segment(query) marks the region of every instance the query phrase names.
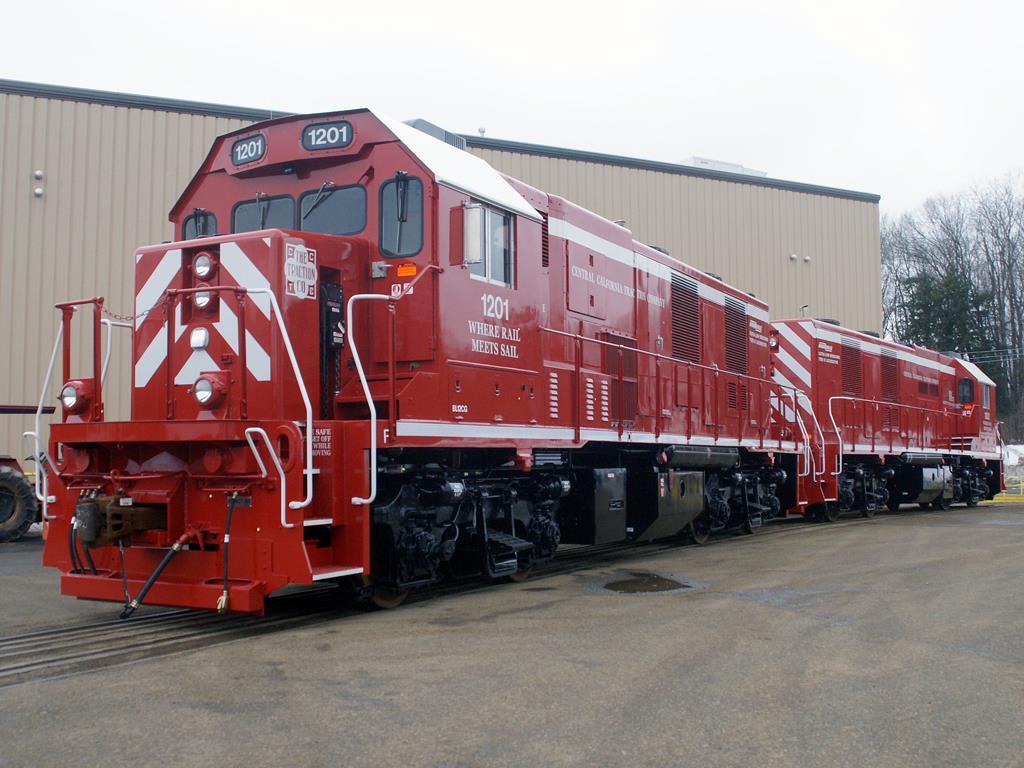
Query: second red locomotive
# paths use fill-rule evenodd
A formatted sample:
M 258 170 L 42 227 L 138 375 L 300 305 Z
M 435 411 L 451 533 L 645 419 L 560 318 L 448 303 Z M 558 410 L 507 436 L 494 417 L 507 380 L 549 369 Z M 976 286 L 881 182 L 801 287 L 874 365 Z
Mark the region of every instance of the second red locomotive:
M 171 212 L 178 239 L 136 252 L 131 419 L 107 422 L 103 407 L 102 298 L 62 305 L 63 421 L 52 428 L 41 498 L 50 529 L 44 562 L 61 570 L 62 591 L 79 597 L 126 602 L 125 616 L 143 602 L 259 613 L 267 595 L 288 584 L 340 581 L 381 605 L 397 605 L 409 590 L 454 576 L 521 577 L 565 542 L 587 544 L 649 540 L 688 534 L 699 542 L 721 529 L 750 532 L 779 515 L 814 513 L 829 520 L 840 510 L 940 500 L 976 502 L 997 492 L 1001 477 L 992 383 L 975 367 L 813 322 L 771 323 L 765 302 L 634 240 L 629 231 L 563 199 L 501 175 L 480 159 L 404 124 L 360 110 L 271 120 L 219 138 Z M 832 335 L 859 343 L 861 381 L 872 382 L 879 358 L 883 391 L 847 389 L 846 357 L 839 353 L 843 389 L 833 391 Z M 94 360 L 88 376 L 71 375 L 71 320 L 86 306 L 94 329 Z M 906 399 L 914 381 L 931 385 L 935 373 L 941 395 L 924 403 Z M 897 359 L 895 400 L 892 396 L 888 351 Z

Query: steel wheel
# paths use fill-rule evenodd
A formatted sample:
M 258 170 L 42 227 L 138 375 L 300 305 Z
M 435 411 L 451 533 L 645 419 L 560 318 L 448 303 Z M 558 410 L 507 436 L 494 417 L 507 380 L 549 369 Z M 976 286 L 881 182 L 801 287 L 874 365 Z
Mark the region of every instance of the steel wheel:
M 877 510 L 872 506 L 866 506 L 862 511 L 862 516 L 869 519 L 874 517 Z
M 531 577 L 534 566 L 534 561 L 530 561 L 519 567 L 515 572 L 507 577 L 511 582 L 520 583 L 527 581 Z
M 409 590 L 401 590 L 379 587 L 374 587 L 369 600 L 377 607 L 381 609 L 391 609 L 399 607 L 409 595 Z
M 711 533 L 706 515 L 702 514 L 688 524 L 688 529 L 689 535 L 694 544 L 700 546 L 705 546 L 709 541 Z

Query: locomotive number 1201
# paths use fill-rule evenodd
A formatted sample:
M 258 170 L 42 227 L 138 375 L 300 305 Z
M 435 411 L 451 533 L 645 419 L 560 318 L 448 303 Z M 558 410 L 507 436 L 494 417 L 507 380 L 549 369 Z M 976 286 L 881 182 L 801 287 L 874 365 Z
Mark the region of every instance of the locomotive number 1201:
M 259 160 L 264 156 L 266 149 L 266 141 L 263 135 L 259 134 L 254 136 L 245 137 L 234 142 L 231 152 L 232 161 L 234 165 L 240 165 L 254 162 Z
M 311 150 L 335 148 L 342 148 L 348 146 L 353 139 L 352 125 L 346 121 L 334 121 L 309 125 L 303 130 L 302 139 L 303 147 L 307 150 Z
M 485 317 L 501 320 L 508 320 L 510 317 L 508 300 L 489 294 L 485 294 L 481 296 L 483 308 L 483 313 Z

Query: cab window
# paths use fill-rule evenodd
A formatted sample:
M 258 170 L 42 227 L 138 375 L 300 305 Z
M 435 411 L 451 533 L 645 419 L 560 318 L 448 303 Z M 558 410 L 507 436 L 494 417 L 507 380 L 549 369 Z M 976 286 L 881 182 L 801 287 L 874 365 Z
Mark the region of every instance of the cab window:
M 262 197 L 237 203 L 232 212 L 232 232 L 236 233 L 275 228 L 292 229 L 295 225 L 294 199 L 288 195 L 277 197 Z
M 991 392 L 992 386 L 985 384 L 987 385 L 983 385 L 983 407 L 987 409 L 991 407 Z
M 186 217 L 182 225 L 182 240 L 189 240 L 204 237 L 212 236 L 217 234 L 217 225 L 216 218 L 214 214 L 206 210 L 197 208 L 193 213 Z
M 365 188 L 359 184 L 338 188 L 330 187 L 308 190 L 299 198 L 300 230 L 336 235 L 353 234 L 362 231 L 366 223 L 367 197 Z
M 423 238 L 423 185 L 422 180 L 400 173 L 380 186 L 380 252 L 386 257 L 411 257 L 421 250 Z
M 969 404 L 974 402 L 974 381 L 969 378 L 965 378 L 958 381 L 958 402 L 962 404 Z
M 484 256 L 478 263 L 468 265 L 469 272 L 478 278 L 510 287 L 514 284 L 514 244 L 512 215 L 507 212 L 491 208 L 485 208 L 484 225 L 480 234 L 479 250 Z

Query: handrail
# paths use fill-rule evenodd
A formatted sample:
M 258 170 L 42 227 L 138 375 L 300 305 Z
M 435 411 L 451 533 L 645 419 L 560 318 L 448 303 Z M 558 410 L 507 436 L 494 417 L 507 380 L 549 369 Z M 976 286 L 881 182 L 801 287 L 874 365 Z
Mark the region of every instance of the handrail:
M 664 360 L 678 367 L 683 365 L 688 369 L 698 368 L 702 373 L 724 374 L 759 384 L 768 383 L 771 387 L 776 387 L 784 394 L 792 398 L 790 391 L 797 392 L 797 388 L 747 374 L 735 373 L 731 371 L 724 371 L 716 366 L 707 366 L 700 363 L 685 361 L 665 355 L 598 339 L 581 336 L 573 333 L 545 327 L 540 327 L 540 331 L 570 339 L 575 341 L 577 349 L 582 342 L 592 343 L 622 351 L 634 352 L 640 355 L 660 361 Z M 582 370 L 580 359 L 581 355 L 577 352 L 576 370 L 573 372 L 576 377 L 576 388 L 578 389 L 580 371 Z M 718 407 L 716 386 L 715 390 L 716 402 L 716 422 L 715 429 L 718 433 L 717 416 Z M 759 424 L 758 430 L 763 433 L 766 428 Z M 578 413 L 576 419 L 578 427 L 581 421 Z M 792 423 L 798 426 L 794 418 Z M 805 440 L 801 435 L 801 443 Z
M 351 496 L 351 503 L 357 505 L 368 505 L 375 501 L 377 490 L 377 412 L 358 350 L 354 329 L 353 308 L 356 301 L 374 301 L 383 300 L 392 305 L 411 293 L 413 286 L 425 275 L 432 272 L 443 273 L 443 268 L 433 264 L 426 266 L 413 280 L 403 286 L 401 292 L 396 296 L 369 293 L 357 294 L 350 297 L 346 306 L 346 332 L 356 371 L 370 414 L 370 487 L 367 497 Z M 393 388 L 394 380 L 394 345 L 389 343 L 389 401 L 394 398 Z M 389 319 L 389 330 L 393 332 L 394 326 Z M 394 418 L 393 404 L 389 418 Z
M 815 472 L 815 479 L 825 473 L 825 441 L 824 434 L 816 415 L 812 402 L 807 394 L 802 390 L 796 388 L 796 394 L 806 402 L 806 408 L 812 419 L 818 435 L 821 456 L 820 463 L 821 470 Z
M 833 475 L 842 474 L 843 466 L 844 443 L 842 432 L 836 421 L 833 406 L 834 401 L 857 402 L 894 409 L 898 412 L 905 411 L 937 416 L 945 419 L 957 416 L 955 412 L 925 408 L 898 403 L 841 395 L 830 397 L 828 401 L 829 417 L 838 442 L 837 468 Z M 894 451 L 894 442 L 890 434 L 889 443 L 889 452 Z M 904 440 L 907 444 L 902 447 L 906 450 L 910 449 L 909 436 Z M 923 444 L 924 437 L 922 432 L 919 437 Z M 945 450 L 953 450 L 950 443 Z M 872 423 L 872 438 L 875 431 Z M 919 445 L 920 448 L 925 449 L 925 445 Z M 937 446 L 934 450 L 941 451 Z
M 23 434 L 23 438 L 31 436 L 34 442 L 33 454 L 37 462 L 44 451 L 40 446 L 39 437 L 41 430 L 41 417 L 43 412 L 46 396 L 49 389 L 58 352 L 61 348 L 64 332 L 63 318 L 59 325 L 53 349 L 51 354 L 34 419 L 34 430 Z M 37 467 L 34 482 L 36 499 L 43 504 L 42 514 L 44 519 L 53 519 L 48 516 L 48 504 L 55 502 L 56 498 L 49 495 L 48 484 L 44 472 Z M 44 475 L 42 479 L 42 491 L 40 487 L 40 474 Z
M 116 321 L 104 318 L 100 322 L 107 326 L 106 343 L 106 348 L 102 367 L 101 378 L 101 382 L 105 383 L 107 373 L 111 356 L 112 349 L 111 344 L 113 327 L 127 328 L 132 330 L 133 326 L 131 323 Z
M 268 474 L 267 469 L 252 438 L 252 434 L 258 434 L 264 442 L 278 473 L 280 484 L 280 520 L 282 528 L 294 528 L 295 525 L 287 522 L 287 513 L 286 500 L 287 496 L 286 485 L 286 476 L 280 461 L 265 430 L 260 427 L 249 427 L 244 432 L 246 440 L 257 462 L 262 477 L 266 478 Z

